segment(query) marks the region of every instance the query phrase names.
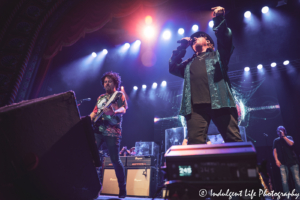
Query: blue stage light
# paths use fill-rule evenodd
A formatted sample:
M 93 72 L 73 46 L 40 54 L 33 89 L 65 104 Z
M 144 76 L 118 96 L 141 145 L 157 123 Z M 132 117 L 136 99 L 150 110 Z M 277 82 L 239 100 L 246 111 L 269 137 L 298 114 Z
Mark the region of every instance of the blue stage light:
M 94 51 L 92 54 L 93 57 L 97 57 L 97 55 Z
M 244 70 L 245 72 L 246 70 L 246 72 L 250 70 L 250 68 L 249 67 L 245 67 Z
M 263 7 L 261 11 L 263 12 L 261 13 L 265 13 L 264 14 L 268 12 L 269 11 L 269 7 L 268 6 L 264 6 L 266 7 Z
M 106 54 L 108 53 L 107 49 L 103 49 L 103 53 Z
M 134 86 L 133 89 L 136 90 L 139 88 L 136 86 Z
M 271 62 L 271 67 L 276 67 L 277 64 L 274 62 L 272 64 Z
M 155 81 L 152 85 L 152 88 L 155 88 L 153 89 L 157 88 L 157 83 Z
M 129 48 L 130 46 L 130 44 L 129 43 L 125 43 L 124 47 L 125 45 L 125 48 Z
M 214 25 L 214 22 L 211 20 L 209 23 L 209 27 L 211 27 L 211 29 Z
M 145 89 L 148 87 L 146 85 L 142 85 L 142 88 Z
M 192 28 L 193 31 L 197 31 L 199 27 L 197 26 L 199 25 L 193 25 Z
M 246 18 L 250 18 L 251 16 L 251 12 L 250 11 L 246 11 L 244 14 L 245 19 Z
M 257 69 L 262 69 L 263 67 L 262 63 L 261 65 L 260 63 L 257 67 Z
M 184 29 L 183 28 L 179 28 L 178 30 L 178 34 L 183 35 L 184 33 Z
M 283 62 L 284 65 L 288 65 L 289 64 L 289 60 L 287 60 Z
M 166 80 L 165 82 L 164 80 L 161 84 L 162 87 L 165 87 L 167 84 Z
M 170 39 L 171 35 L 171 32 L 168 30 L 167 30 L 163 32 L 163 35 L 162 35 L 165 40 L 166 40 Z

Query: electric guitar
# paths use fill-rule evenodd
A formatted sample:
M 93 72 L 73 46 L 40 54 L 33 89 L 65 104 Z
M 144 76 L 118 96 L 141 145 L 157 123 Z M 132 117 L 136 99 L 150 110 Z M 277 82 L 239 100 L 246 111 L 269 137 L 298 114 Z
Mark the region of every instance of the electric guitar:
M 104 113 L 104 109 L 110 107 L 113 103 L 117 102 L 117 100 L 121 97 L 118 95 L 119 93 L 117 90 L 110 98 L 106 103 L 105 106 L 104 105 L 96 115 L 94 119 L 92 120 L 92 124 L 94 131 L 98 131 L 99 124 L 101 120 L 100 119 L 101 117 Z

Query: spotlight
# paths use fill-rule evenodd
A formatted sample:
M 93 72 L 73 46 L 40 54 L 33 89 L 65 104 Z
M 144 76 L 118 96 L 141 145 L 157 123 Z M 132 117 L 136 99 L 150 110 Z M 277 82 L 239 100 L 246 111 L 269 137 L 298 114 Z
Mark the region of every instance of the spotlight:
M 92 54 L 93 57 L 97 57 L 97 55 L 94 51 Z
M 166 86 L 167 82 L 165 81 L 164 80 L 161 84 L 161 86 L 164 86 L 162 87 Z
M 179 28 L 178 30 L 178 34 L 183 35 L 184 33 L 184 29 L 183 28 Z
M 155 81 L 152 85 L 152 88 L 157 88 L 157 83 Z
M 124 88 L 125 87 L 121 86 L 121 90 L 124 90 Z
M 139 88 L 136 86 L 134 86 L 133 89 L 136 90 Z
M 212 28 L 214 26 L 214 22 L 212 20 L 209 22 L 209 26 Z
M 147 26 L 144 30 L 144 35 L 148 38 L 149 38 L 153 37 L 155 32 L 153 27 L 149 26 Z
M 251 12 L 250 11 L 246 11 L 244 14 L 245 19 L 246 18 L 250 18 L 251 16 Z
M 287 60 L 283 62 L 284 65 L 288 65 L 289 64 L 289 60 Z
M 257 67 L 257 69 L 262 69 L 263 67 L 262 63 L 261 65 L 260 63 Z
M 139 44 L 140 46 L 141 42 L 140 40 L 136 40 L 135 42 L 138 46 Z
M 146 85 L 142 85 L 142 88 L 145 89 L 148 87 Z
M 170 39 L 171 35 L 171 32 L 168 30 L 167 30 L 163 32 L 163 38 L 166 40 Z
M 271 67 L 276 67 L 277 64 L 274 62 L 272 64 L 271 62 Z
M 108 53 L 107 49 L 103 49 L 103 53 L 106 54 Z
M 245 67 L 244 70 L 245 72 L 246 70 L 246 72 L 250 70 L 250 68 L 249 67 Z
M 129 43 L 125 43 L 125 48 L 129 48 L 130 46 L 130 44 Z
M 148 16 L 145 17 L 145 23 L 149 25 L 150 24 L 152 23 L 152 17 L 148 15 Z
M 269 11 L 269 7 L 268 6 L 264 6 L 261 11 L 263 12 L 261 13 L 265 13 L 264 14 L 268 12 Z
M 193 25 L 192 28 L 193 31 L 197 31 L 199 27 L 197 26 L 199 25 Z

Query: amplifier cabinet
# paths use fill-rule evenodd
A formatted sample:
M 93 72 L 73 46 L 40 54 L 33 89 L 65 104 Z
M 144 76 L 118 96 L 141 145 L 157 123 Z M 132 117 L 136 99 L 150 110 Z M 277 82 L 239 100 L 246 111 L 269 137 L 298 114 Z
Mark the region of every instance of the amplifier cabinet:
M 118 181 L 115 173 L 115 169 L 113 168 L 105 168 L 104 171 L 103 180 L 103 184 L 101 194 L 119 195 L 119 190 Z
M 128 168 L 127 171 L 127 185 L 126 187 L 128 196 L 135 196 L 152 197 L 156 190 L 156 183 L 157 173 L 156 168 L 152 167 L 145 167 L 143 168 Z
M 113 167 L 113 165 L 111 161 L 110 157 L 104 157 L 104 159 L 103 163 L 104 167 Z M 120 156 L 121 161 L 124 167 L 126 166 L 126 162 L 127 158 L 126 156 Z
M 152 156 L 130 156 L 132 157 L 127 157 L 127 166 L 130 167 L 149 166 L 154 166 L 157 162 L 157 161 L 156 157 Z

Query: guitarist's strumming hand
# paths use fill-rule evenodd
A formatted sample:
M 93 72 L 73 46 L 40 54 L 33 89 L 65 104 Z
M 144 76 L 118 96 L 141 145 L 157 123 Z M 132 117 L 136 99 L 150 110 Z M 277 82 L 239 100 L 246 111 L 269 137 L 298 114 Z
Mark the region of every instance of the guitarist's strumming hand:
M 111 106 L 108 107 L 103 109 L 104 114 L 107 115 L 115 115 L 115 113 L 112 108 Z

